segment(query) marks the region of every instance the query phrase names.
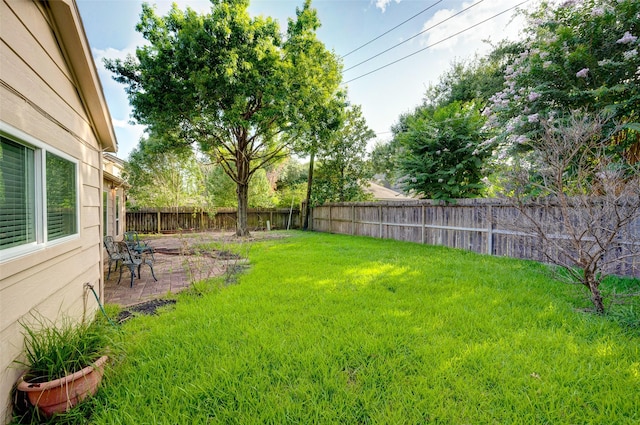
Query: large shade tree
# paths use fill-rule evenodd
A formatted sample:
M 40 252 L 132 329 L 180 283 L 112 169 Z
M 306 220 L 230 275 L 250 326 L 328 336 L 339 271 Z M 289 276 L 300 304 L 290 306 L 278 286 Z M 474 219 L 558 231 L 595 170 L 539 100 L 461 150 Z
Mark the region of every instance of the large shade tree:
M 126 85 L 135 120 L 159 133 L 167 132 L 179 134 L 165 148 L 170 149 L 176 144 L 198 144 L 200 150 L 222 166 L 236 184 L 238 207 L 237 236 L 248 236 L 247 217 L 249 182 L 255 172 L 286 154 L 301 125 L 310 118 L 309 111 L 314 111 L 314 118 L 321 119 L 323 115 L 319 113 L 326 101 L 325 97 L 313 97 L 314 93 L 335 93 L 340 83 L 339 60 L 317 40 L 315 33 L 320 24 L 315 11 L 308 0 L 296 12 L 296 18 L 289 21 L 287 35 L 283 36 L 276 21 L 262 16 L 252 18 L 247 11 L 249 0 L 212 0 L 211 12 L 202 15 L 189 8 L 183 11 L 174 5 L 166 17 L 158 16 L 150 5 L 144 4 L 137 29 L 149 43 L 136 49 L 136 55 L 123 60 L 107 60 L 106 65 L 115 75 L 116 80 Z

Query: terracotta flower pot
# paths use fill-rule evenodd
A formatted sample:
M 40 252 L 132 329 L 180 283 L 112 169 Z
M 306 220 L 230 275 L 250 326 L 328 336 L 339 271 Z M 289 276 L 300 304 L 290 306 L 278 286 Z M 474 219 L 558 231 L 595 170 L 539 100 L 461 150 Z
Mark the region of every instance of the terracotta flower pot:
M 69 410 L 85 398 L 96 393 L 104 372 L 104 365 L 108 359 L 108 356 L 103 356 L 91 365 L 73 374 L 51 381 L 40 383 L 31 383 L 24 380 L 24 374 L 18 381 L 17 389 L 26 393 L 31 404 L 37 407 L 46 417 L 50 417 L 55 413 L 61 413 Z

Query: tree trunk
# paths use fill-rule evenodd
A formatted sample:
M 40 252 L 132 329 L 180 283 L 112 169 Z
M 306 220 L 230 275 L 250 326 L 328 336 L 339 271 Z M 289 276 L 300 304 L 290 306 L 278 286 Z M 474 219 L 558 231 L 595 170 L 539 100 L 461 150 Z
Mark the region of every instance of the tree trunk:
M 310 155 L 310 159 L 308 177 L 307 186 L 307 190 L 305 206 L 305 215 L 303 227 L 303 230 L 308 230 L 309 224 L 309 218 L 311 209 L 310 206 L 310 202 L 312 190 L 313 177 L 314 161 L 315 156 L 313 150 Z
M 243 237 L 251 235 L 248 228 L 248 183 L 243 184 L 239 183 L 237 185 L 237 196 L 238 204 L 237 217 L 236 236 Z
M 591 299 L 595 307 L 596 312 L 599 314 L 603 314 L 605 310 L 602 295 L 599 289 L 599 285 L 593 273 L 589 270 L 585 270 L 585 280 L 591 293 Z
M 236 235 L 239 237 L 243 237 L 250 236 L 248 225 L 248 198 L 250 174 L 250 163 L 247 156 L 241 148 L 236 154 L 237 182 L 237 197 L 238 203 L 237 218 Z

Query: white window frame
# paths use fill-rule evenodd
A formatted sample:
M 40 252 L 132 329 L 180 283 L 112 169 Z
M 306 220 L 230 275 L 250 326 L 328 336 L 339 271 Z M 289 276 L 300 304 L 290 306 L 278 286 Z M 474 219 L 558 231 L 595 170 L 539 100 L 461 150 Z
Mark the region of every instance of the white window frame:
M 34 151 L 34 157 L 35 217 L 34 221 L 35 241 L 2 250 L 0 250 L 0 263 L 25 255 L 34 253 L 49 247 L 62 244 L 80 237 L 80 212 L 81 208 L 80 199 L 80 182 L 79 161 L 67 154 L 0 120 L 0 135 Z M 46 155 L 47 151 L 74 164 L 75 171 L 76 219 L 76 232 L 70 235 L 59 238 L 52 241 L 47 241 L 46 186 Z

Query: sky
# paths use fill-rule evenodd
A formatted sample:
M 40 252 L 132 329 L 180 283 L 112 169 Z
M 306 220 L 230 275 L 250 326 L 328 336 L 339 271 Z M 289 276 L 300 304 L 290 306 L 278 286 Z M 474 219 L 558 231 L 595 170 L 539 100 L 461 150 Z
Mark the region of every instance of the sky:
M 428 87 L 437 83 L 440 76 L 450 68 L 453 62 L 472 58 L 476 54 L 487 54 L 491 49 L 491 44 L 504 39 L 514 40 L 520 38 L 524 20 L 511 11 L 492 17 L 519 4 L 520 0 L 312 0 L 312 6 L 317 9 L 321 25 L 316 34 L 327 48 L 343 58 L 343 78 L 351 104 L 360 105 L 368 125 L 378 136 L 369 145 L 390 140 L 392 127 L 403 113 L 410 112 L 421 103 Z M 131 110 L 123 85 L 112 80 L 112 74 L 104 68 L 103 58 L 124 58 L 146 42 L 135 30 L 140 15 L 142 0 L 76 0 L 110 111 L 119 147 L 117 156 L 126 160 L 144 133 L 144 127 L 131 122 Z M 286 31 L 287 20 L 295 16 L 296 7 L 302 7 L 304 0 L 251 0 L 249 14 L 269 16 L 279 21 L 282 33 Z M 165 15 L 174 1 L 182 9 L 189 7 L 202 13 L 209 11 L 212 4 L 207 0 L 148 0 L 149 4 L 156 5 L 158 14 Z M 527 8 L 534 6 L 536 1 L 530 0 L 520 7 Z M 406 21 L 396 29 L 388 31 Z

